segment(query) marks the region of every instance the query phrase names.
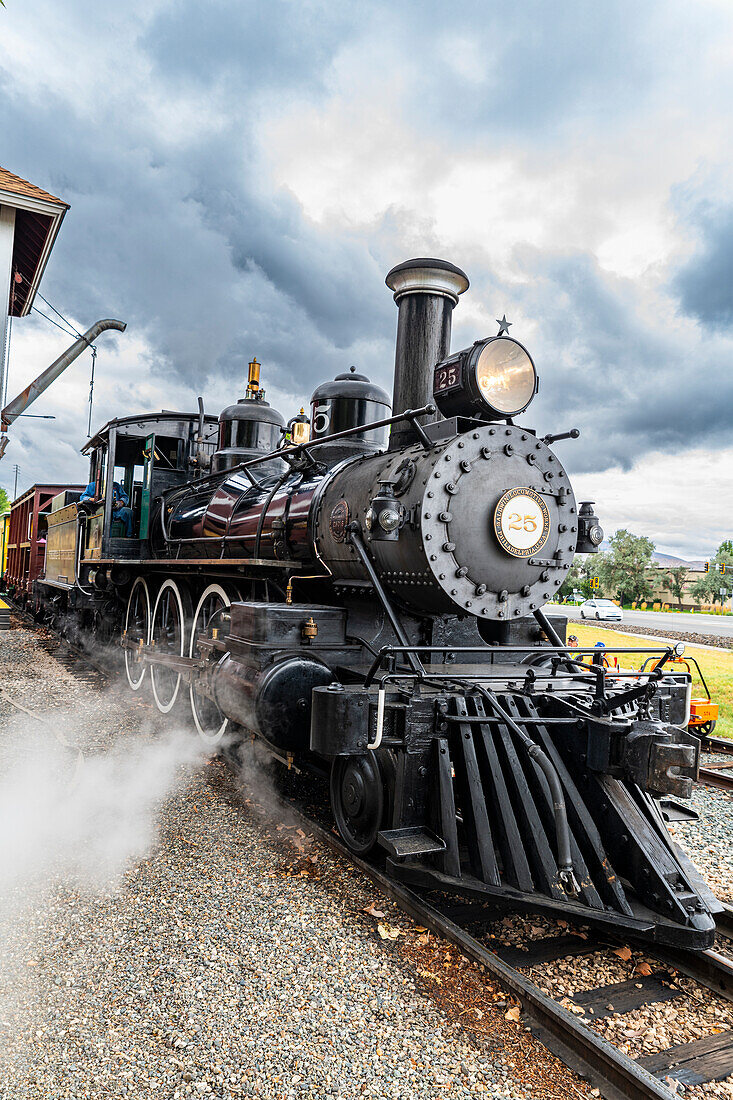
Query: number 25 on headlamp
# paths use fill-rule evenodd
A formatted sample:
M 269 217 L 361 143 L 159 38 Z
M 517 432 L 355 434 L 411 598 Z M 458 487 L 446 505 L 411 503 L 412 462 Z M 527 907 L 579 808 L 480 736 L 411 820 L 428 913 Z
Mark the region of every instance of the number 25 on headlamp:
M 516 416 L 528 407 L 539 388 L 539 379 L 533 362 L 527 350 L 516 340 L 506 337 L 496 337 L 476 342 L 472 347 L 453 354 L 435 367 L 433 392 L 436 403 L 444 417 L 469 416 L 484 420 L 497 420 Z

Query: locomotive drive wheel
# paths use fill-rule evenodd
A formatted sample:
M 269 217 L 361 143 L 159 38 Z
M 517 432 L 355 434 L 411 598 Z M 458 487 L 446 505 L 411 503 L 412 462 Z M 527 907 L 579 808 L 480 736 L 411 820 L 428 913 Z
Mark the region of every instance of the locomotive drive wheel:
M 230 607 L 233 601 L 239 599 L 239 593 L 232 587 L 213 583 L 206 588 L 199 599 L 193 620 L 189 651 L 189 655 L 193 658 L 199 655 L 197 640 L 200 635 L 207 635 L 209 628 L 221 625 L 221 612 Z M 193 720 L 199 736 L 207 746 L 216 746 L 222 741 L 230 721 L 223 716 L 214 700 L 197 691 L 192 681 L 190 688 L 190 703 Z
M 148 645 L 150 638 L 151 605 L 149 588 L 145 579 L 137 577 L 130 592 L 126 611 L 124 628 L 127 639 L 137 646 L 141 641 L 143 645 Z M 140 690 L 145 680 L 147 668 L 146 664 L 136 660 L 131 650 L 126 647 L 124 651 L 125 667 L 128 684 L 134 692 Z
M 162 585 L 156 600 L 152 618 L 152 640 L 156 652 L 183 657 L 186 653 L 188 634 L 192 617 L 192 602 L 187 586 L 169 578 Z M 174 669 L 153 663 L 151 667 L 151 682 L 156 706 L 161 713 L 167 714 L 172 711 L 181 694 L 182 675 Z
M 349 849 L 356 854 L 365 855 L 375 847 L 378 833 L 383 826 L 388 793 L 382 766 L 374 753 L 370 752 L 359 756 L 336 757 L 332 764 L 330 778 L 330 802 L 339 833 Z

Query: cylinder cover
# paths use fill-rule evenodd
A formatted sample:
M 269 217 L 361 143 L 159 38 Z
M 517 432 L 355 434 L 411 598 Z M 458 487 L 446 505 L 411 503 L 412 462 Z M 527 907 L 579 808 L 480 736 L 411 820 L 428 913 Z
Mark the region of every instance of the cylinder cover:
M 310 737 L 311 695 L 313 688 L 331 683 L 333 675 L 327 665 L 316 658 L 299 655 L 279 658 L 260 670 L 237 660 L 226 654 L 219 663 L 214 674 L 214 693 L 216 701 L 222 713 L 233 721 L 261 737 L 275 748 L 286 752 L 307 751 Z

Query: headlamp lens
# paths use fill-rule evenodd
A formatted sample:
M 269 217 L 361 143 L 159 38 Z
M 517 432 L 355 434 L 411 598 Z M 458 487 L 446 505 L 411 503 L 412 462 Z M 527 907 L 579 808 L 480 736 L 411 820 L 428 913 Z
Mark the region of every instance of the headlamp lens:
M 536 373 L 529 355 L 517 342 L 507 338 L 499 338 L 491 341 L 485 345 L 480 354 L 475 369 L 476 382 L 482 397 L 497 413 L 511 415 L 522 410 L 530 401 L 535 391 Z
M 390 532 L 396 530 L 400 522 L 400 514 L 394 509 L 385 508 L 379 513 L 378 520 L 380 525 L 385 531 Z

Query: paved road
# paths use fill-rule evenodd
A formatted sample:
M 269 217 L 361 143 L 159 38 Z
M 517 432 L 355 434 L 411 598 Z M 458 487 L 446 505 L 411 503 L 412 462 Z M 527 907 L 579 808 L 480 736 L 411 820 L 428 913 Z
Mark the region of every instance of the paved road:
M 693 615 L 643 611 L 632 611 L 624 610 L 624 623 L 638 627 L 651 627 L 662 630 L 666 629 L 678 633 L 703 634 L 724 638 L 733 638 L 733 616 L 721 616 L 698 614 Z M 580 620 L 580 611 L 578 607 L 564 605 L 552 608 L 552 614 L 565 614 L 571 619 Z

